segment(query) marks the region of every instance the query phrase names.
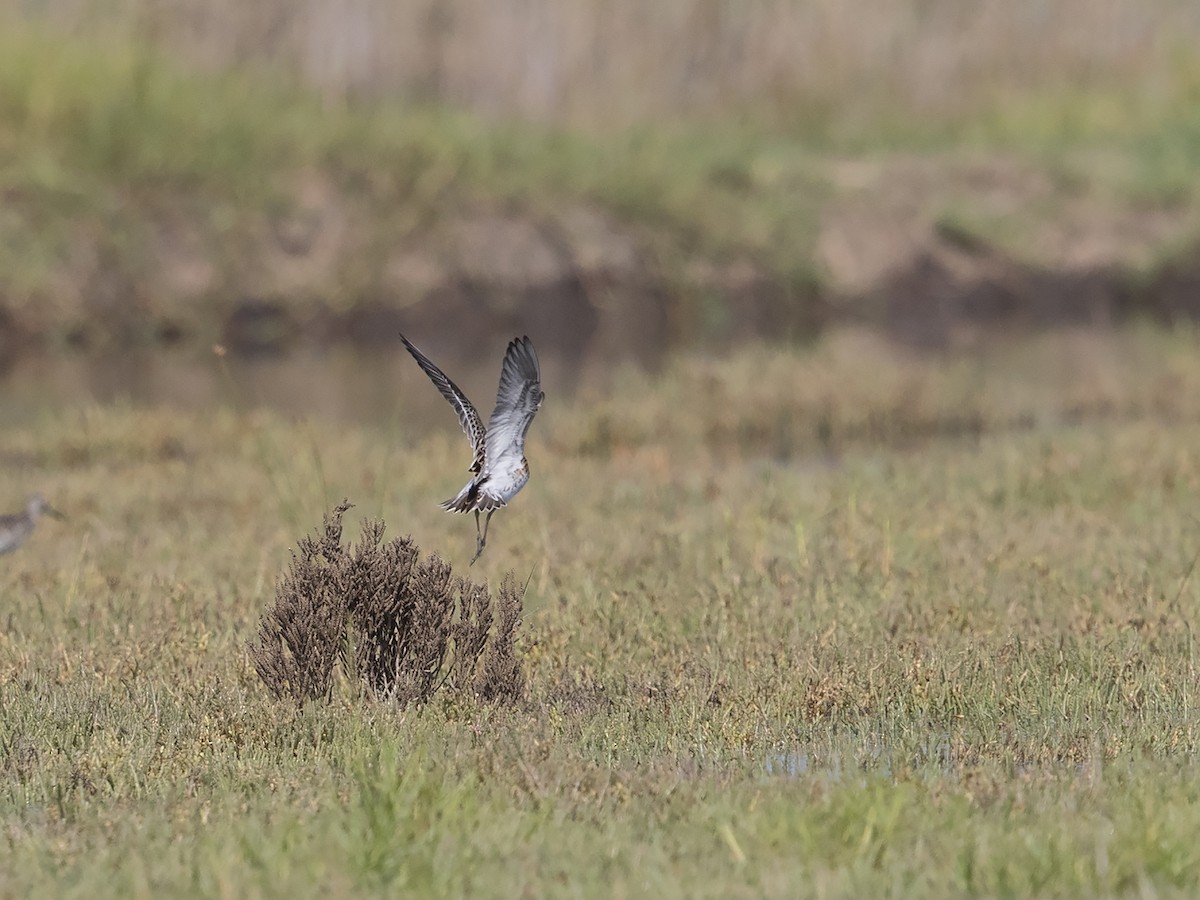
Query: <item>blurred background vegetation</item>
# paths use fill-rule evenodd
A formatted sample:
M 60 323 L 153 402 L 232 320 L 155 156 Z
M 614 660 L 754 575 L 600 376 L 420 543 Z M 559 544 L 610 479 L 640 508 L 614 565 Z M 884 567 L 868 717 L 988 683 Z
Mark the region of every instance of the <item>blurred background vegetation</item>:
M 597 3 L 347 0 L 242 4 L 201 0 L 26 0 L 0 15 L 0 328 L 5 357 L 32 343 L 93 347 L 223 343 L 248 352 L 333 344 L 372 345 L 403 327 L 430 334 L 453 319 L 464 356 L 490 344 L 496 331 L 532 330 L 571 357 L 658 359 L 666 349 L 765 337 L 804 340 L 841 321 L 868 321 L 920 346 L 969 346 L 999 328 L 1193 317 L 1196 305 L 1197 174 L 1200 158 L 1200 8 L 1183 0 L 1014 2 L 779 0 L 734 4 L 708 0 Z
M 1200 13 L 1186 0 L 1056 0 L 1052 3 L 854 0 L 762 0 L 739 5 L 712 0 L 669 0 L 649 6 L 632 0 L 564 5 L 547 0 L 401 0 L 312 0 L 302 3 L 270 0 L 252 5 L 205 0 L 24 0 L 23 18 L 64 34 L 158 48 L 203 72 L 248 71 L 282 76 L 313 87 L 330 103 L 374 98 L 447 104 L 485 116 L 600 128 L 624 127 L 686 116 L 752 118 L 824 133 L 875 130 L 881 117 L 898 126 L 918 114 L 932 126 L 976 116 L 1024 94 L 1098 89 L 1168 101 L 1180 76 L 1195 78 L 1194 50 Z

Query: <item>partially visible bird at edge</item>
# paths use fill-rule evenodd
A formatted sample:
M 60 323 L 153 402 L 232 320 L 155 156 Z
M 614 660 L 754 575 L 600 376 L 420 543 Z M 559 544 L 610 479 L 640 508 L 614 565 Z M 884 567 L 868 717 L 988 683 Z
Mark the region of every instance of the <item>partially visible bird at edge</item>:
M 40 493 L 31 495 L 27 500 L 24 511 L 20 513 L 0 515 L 0 554 L 6 554 L 20 547 L 31 535 L 41 515 L 46 515 L 59 519 L 66 518 L 63 514 L 49 505 Z
M 464 393 L 430 360 L 404 336 L 399 336 L 418 364 L 457 412 L 461 425 L 471 444 L 473 459 L 469 468 L 472 478 L 455 497 L 442 503 L 442 509 L 455 512 L 474 511 L 477 529 L 477 546 L 471 565 L 479 558 L 485 548 L 490 520 L 495 510 L 505 507 L 529 480 L 530 469 L 524 454 L 525 438 L 534 417 L 546 397 L 541 388 L 539 362 L 532 343 L 527 335 L 509 342 L 503 361 L 495 406 L 486 425 Z M 480 512 L 487 514 L 481 528 Z

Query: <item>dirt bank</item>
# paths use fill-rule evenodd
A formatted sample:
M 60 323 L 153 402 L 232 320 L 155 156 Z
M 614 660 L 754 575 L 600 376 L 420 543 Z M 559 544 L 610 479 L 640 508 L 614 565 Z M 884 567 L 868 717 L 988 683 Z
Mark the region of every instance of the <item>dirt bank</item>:
M 1190 222 L 1162 211 L 1059 205 L 1052 215 L 1031 214 L 1019 240 L 1005 248 L 944 211 L 949 207 L 1018 220 L 1049 188 L 1034 174 L 994 160 L 950 172 L 910 159 L 886 167 L 830 166 L 839 188 L 824 208 L 811 255 L 813 278 L 783 277 L 748 253 L 718 259 L 692 250 L 686 238 L 667 229 L 624 221 L 597 205 L 575 202 L 547 210 L 479 203 L 445 211 L 436 221 L 414 223 L 378 215 L 318 174 L 307 174 L 284 209 L 239 216 L 232 227 L 213 229 L 211 211 L 187 214 L 182 207 L 144 210 L 135 235 L 117 243 L 92 222 L 68 236 L 52 283 L 0 291 L 0 357 L 34 343 L 77 347 L 219 341 L 238 353 L 280 352 L 298 344 L 390 345 L 401 328 L 429 335 L 452 324 L 462 352 L 493 345 L 495 332 L 533 332 L 566 355 L 653 361 L 667 348 L 698 343 L 719 346 L 750 338 L 808 340 L 834 321 L 872 322 L 905 342 L 926 347 L 959 346 L 994 332 L 1117 322 L 1137 315 L 1168 322 L 1200 318 L 1200 251 L 1166 253 L 1181 244 Z

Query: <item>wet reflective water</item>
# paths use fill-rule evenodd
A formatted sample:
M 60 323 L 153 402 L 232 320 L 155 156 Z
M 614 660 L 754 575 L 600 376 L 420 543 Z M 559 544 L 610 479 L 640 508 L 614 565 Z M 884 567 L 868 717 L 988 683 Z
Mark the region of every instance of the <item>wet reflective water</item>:
M 809 774 L 812 760 L 810 752 L 799 750 L 792 750 L 768 756 L 763 767 L 767 775 L 791 778 L 799 778 Z
M 282 356 L 248 358 L 191 349 L 161 349 L 103 354 L 25 354 L 0 379 L 0 425 L 14 425 L 63 410 L 118 403 L 141 407 L 198 410 L 217 407 L 269 408 L 294 417 L 314 416 L 343 422 L 388 424 L 400 420 L 434 421 L 449 411 L 445 403 L 403 348 L 367 352 L 347 349 L 328 351 L 298 351 Z M 435 359 L 486 415 L 493 403 L 505 343 L 498 340 L 493 360 Z M 583 379 L 595 376 L 594 368 L 586 370 L 542 353 L 543 384 L 553 399 L 573 392 Z
M 892 778 L 897 771 L 923 772 L 938 778 L 959 778 L 962 773 L 963 762 L 953 755 L 949 734 L 930 734 L 915 750 L 905 752 L 879 746 L 859 747 L 850 752 L 826 749 L 823 753 L 811 747 L 797 747 L 768 754 L 762 763 L 762 771 L 769 777 L 787 779 L 813 779 L 834 784 L 848 778 L 872 776 Z M 1096 750 L 1091 760 L 1084 762 L 1065 760 L 1061 762 L 1024 762 L 1013 759 L 1006 764 L 1014 777 L 1048 777 L 1097 778 L 1104 765 L 1102 751 Z

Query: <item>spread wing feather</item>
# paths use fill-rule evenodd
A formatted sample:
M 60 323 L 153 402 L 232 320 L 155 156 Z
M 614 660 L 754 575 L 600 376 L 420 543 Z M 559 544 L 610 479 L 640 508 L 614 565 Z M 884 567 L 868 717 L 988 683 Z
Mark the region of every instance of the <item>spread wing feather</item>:
M 485 468 L 493 468 L 506 458 L 519 460 L 523 457 L 525 436 L 542 400 L 539 362 L 531 340 L 526 336 L 510 342 L 503 362 L 495 407 L 488 422 L 484 443 Z
M 412 356 L 442 394 L 456 410 L 462 427 L 470 442 L 474 456 L 470 471 L 478 473 L 482 467 L 483 461 L 486 429 L 478 413 L 466 396 L 440 369 L 410 342 L 402 333 L 400 338 Z

